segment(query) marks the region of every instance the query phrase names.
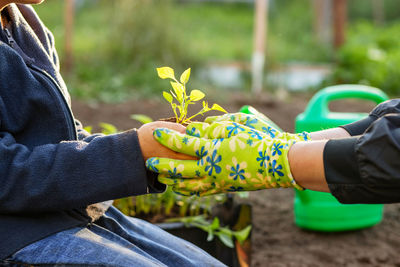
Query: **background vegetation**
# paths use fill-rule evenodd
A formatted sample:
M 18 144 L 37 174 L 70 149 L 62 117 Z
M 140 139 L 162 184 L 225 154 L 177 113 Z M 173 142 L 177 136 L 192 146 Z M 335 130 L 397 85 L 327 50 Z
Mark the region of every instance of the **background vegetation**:
M 192 86 L 206 90 L 206 95 L 213 91 L 225 89 L 211 85 L 200 74 L 200 70 L 207 69 L 210 64 L 223 63 L 239 63 L 247 67 L 251 60 L 253 36 L 253 4 L 230 4 L 215 2 L 202 3 L 167 0 L 80 0 L 77 7 L 74 41 L 75 68 L 70 74 L 64 75 L 72 95 L 79 99 L 106 101 L 121 101 L 131 97 L 152 97 L 155 93 L 159 96 L 165 84 L 157 78 L 155 68 L 166 65 L 173 66 L 179 73 L 190 66 L 193 70 Z M 359 0 L 349 1 L 349 15 L 350 19 L 348 43 L 336 53 L 329 44 L 318 43 L 313 36 L 313 11 L 310 1 L 278 0 L 271 3 L 270 11 L 267 56 L 267 72 L 275 66 L 289 62 L 326 63 L 335 63 L 333 75 L 327 80 L 326 84 L 342 82 L 368 84 L 379 87 L 392 94 L 396 94 L 400 87 L 398 75 L 400 57 L 397 51 L 399 25 L 397 11 L 400 7 L 399 0 L 385 0 L 385 24 L 377 27 L 373 24 L 371 1 Z M 35 7 L 44 22 L 54 33 L 58 50 L 62 60 L 63 56 L 63 0 L 48 0 L 45 4 Z M 236 89 L 249 93 L 249 76 L 244 73 L 247 83 Z

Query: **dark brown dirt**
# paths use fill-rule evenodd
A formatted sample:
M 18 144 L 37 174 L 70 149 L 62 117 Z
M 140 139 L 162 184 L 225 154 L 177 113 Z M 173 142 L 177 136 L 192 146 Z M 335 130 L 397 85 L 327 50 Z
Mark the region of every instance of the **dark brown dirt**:
M 252 266 L 264 266 L 279 267 L 290 266 L 297 267 L 308 266 L 323 267 L 338 266 L 400 266 L 400 257 L 398 252 L 400 247 L 400 227 L 400 204 L 385 205 L 384 220 L 378 225 L 364 230 L 341 233 L 321 233 L 302 230 L 294 225 L 293 206 L 294 191 L 289 189 L 280 189 L 278 190 L 267 190 L 250 193 L 250 200 L 253 205 L 253 240 Z M 168 117 L 172 116 L 167 103 L 145 100 L 142 101 L 131 101 L 120 104 L 95 104 L 91 105 L 78 101 L 73 101 L 73 109 L 76 116 L 86 125 L 93 125 L 96 131 L 99 122 L 107 122 L 116 125 L 121 131 L 134 127 L 141 127 L 139 123 L 128 118 L 132 114 L 145 114 L 155 119 Z M 298 95 L 289 95 L 285 101 L 280 101 L 269 95 L 265 95 L 255 98 L 251 98 L 241 95 L 232 95 L 229 101 L 220 104 L 230 112 L 236 112 L 243 104 L 250 104 L 268 116 L 286 131 L 293 131 L 295 116 L 304 111 L 310 96 Z M 338 101 L 330 105 L 331 110 L 338 111 L 361 111 L 368 112 L 374 107 L 373 103 L 353 101 Z

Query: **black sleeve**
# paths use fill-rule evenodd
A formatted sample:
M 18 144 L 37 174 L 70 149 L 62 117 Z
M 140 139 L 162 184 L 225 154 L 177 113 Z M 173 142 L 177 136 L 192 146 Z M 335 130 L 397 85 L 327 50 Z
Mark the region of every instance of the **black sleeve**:
M 400 99 L 392 99 L 394 100 L 389 100 L 382 103 L 377 106 L 370 112 L 369 116 L 364 119 L 342 126 L 341 127 L 345 129 L 351 136 L 355 136 L 363 134 L 368 127 L 376 120 L 387 114 L 396 113 L 396 114 L 400 113 Z
M 327 182 L 332 194 L 342 203 L 391 203 L 400 202 L 400 114 L 388 114 L 378 119 L 373 123 L 362 136 L 344 139 L 330 140 L 326 145 L 324 151 L 324 162 L 325 174 Z

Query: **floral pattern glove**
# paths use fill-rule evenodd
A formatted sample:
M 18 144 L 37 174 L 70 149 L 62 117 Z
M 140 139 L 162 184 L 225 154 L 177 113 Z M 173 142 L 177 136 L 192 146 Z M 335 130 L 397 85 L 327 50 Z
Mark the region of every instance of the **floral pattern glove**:
M 254 115 L 242 113 L 232 113 L 228 114 L 225 114 L 221 116 L 211 116 L 206 118 L 205 122 L 211 124 L 215 122 L 219 122 L 228 121 L 235 122 L 257 130 L 263 132 L 273 138 L 279 137 L 282 133 L 278 127 L 268 118 L 266 116 L 262 117 Z M 304 132 L 296 134 L 288 134 L 298 141 L 306 141 L 311 140 L 309 132 Z
M 206 133 L 207 138 L 182 134 L 168 129 L 158 129 L 154 131 L 154 136 L 157 141 L 175 151 L 198 157 L 198 160 L 173 160 L 165 158 L 151 158 L 147 160 L 146 165 L 151 170 L 160 173 L 159 181 L 171 186 L 176 193 L 188 196 L 193 195 L 202 196 L 226 192 L 247 191 L 283 187 L 292 187 L 302 190 L 303 188 L 295 182 L 290 171 L 287 155 L 290 148 L 297 140 L 287 134 L 282 134 L 280 138 L 272 138 L 264 133 L 233 122 L 224 122 L 210 124 L 204 123 L 201 130 Z M 188 125 L 189 132 L 194 126 Z M 200 126 L 199 122 L 194 125 Z

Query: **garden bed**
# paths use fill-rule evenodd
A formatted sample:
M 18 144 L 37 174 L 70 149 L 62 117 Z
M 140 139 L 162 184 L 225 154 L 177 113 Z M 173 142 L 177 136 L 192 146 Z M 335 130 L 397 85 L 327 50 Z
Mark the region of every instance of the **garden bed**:
M 289 189 L 255 191 L 250 194 L 250 201 L 252 205 L 253 217 L 252 242 L 252 266 L 291 266 L 295 267 L 312 266 L 400 266 L 400 259 L 397 254 L 400 246 L 400 204 L 385 205 L 384 219 L 381 224 L 368 229 L 343 233 L 319 233 L 302 230 L 294 225 L 293 208 L 294 191 Z M 112 123 L 122 130 L 134 127 L 140 127 L 138 123 L 129 118 L 130 114 L 139 113 L 146 114 L 154 118 L 163 117 L 169 112 L 170 107 L 164 103 L 148 101 L 132 101 L 116 105 L 106 104 L 89 105 L 78 101 L 73 101 L 74 114 L 86 125 L 97 126 L 99 122 L 107 122 Z M 220 103 L 230 112 L 237 111 L 243 104 L 251 104 L 259 110 L 266 114 L 286 131 L 293 131 L 295 116 L 302 112 L 311 96 L 298 95 L 289 97 L 287 101 L 273 101 L 269 95 L 261 97 L 254 101 L 244 96 L 235 96 L 227 103 Z M 373 108 L 373 103 L 343 102 L 331 105 L 334 110 L 367 111 Z

